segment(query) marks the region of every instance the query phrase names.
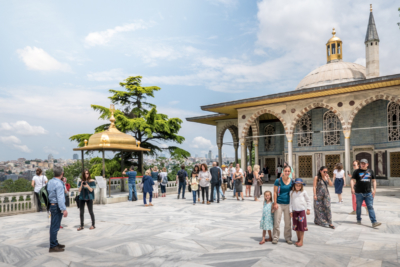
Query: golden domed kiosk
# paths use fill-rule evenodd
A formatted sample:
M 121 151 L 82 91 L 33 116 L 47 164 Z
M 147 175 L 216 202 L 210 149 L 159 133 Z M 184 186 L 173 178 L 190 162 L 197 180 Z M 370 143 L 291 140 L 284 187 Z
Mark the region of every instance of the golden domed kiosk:
M 89 143 L 86 139 L 84 147 L 76 148 L 72 150 L 77 151 L 81 151 L 82 159 L 82 167 L 84 170 L 84 151 L 102 151 L 103 177 L 105 180 L 105 151 L 118 151 L 137 152 L 150 151 L 150 149 L 140 147 L 140 142 L 138 141 L 132 136 L 121 132 L 116 128 L 114 115 L 115 109 L 114 105 L 110 105 L 111 116 L 110 121 L 111 123 L 108 130 L 93 134 L 89 139 Z M 111 193 L 110 186 L 110 181 L 109 184 L 109 197 Z

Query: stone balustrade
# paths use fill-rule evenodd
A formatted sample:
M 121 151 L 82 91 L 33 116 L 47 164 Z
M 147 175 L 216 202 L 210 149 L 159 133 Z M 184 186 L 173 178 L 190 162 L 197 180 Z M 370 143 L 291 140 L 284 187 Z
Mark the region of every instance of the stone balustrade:
M 0 217 L 3 216 L 11 215 L 34 212 L 38 211 L 36 196 L 33 192 L 20 192 L 16 193 L 6 193 L 0 194 Z M 113 179 L 111 182 L 111 194 L 119 193 L 124 192 L 128 193 L 128 183 L 127 179 Z M 166 187 L 166 194 L 172 194 L 177 193 L 178 188 L 176 181 L 169 181 Z M 76 207 L 75 197 L 79 194 L 78 192 L 78 188 L 71 188 L 69 193 L 69 197 L 70 207 Z M 141 192 L 140 184 L 141 182 L 141 178 L 138 178 L 136 181 L 137 192 Z M 158 185 L 158 192 L 161 193 L 161 189 Z M 107 195 L 108 193 L 108 184 L 107 186 Z M 100 203 L 95 202 L 96 205 Z
M 20 213 L 35 212 L 37 209 L 36 200 L 34 192 L 20 192 L 16 193 L 6 193 L 0 194 L 0 216 L 11 215 Z

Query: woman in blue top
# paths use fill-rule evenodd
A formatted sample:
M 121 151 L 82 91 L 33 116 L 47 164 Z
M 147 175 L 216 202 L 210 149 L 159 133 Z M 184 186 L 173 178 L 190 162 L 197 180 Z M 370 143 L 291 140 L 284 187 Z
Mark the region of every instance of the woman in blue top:
M 158 174 L 159 174 L 157 166 L 154 166 L 152 171 L 151 172 L 151 176 L 154 182 L 153 189 L 153 193 L 155 198 L 158 198 Z
M 154 181 L 152 177 L 150 176 L 152 171 L 148 170 L 145 173 L 145 174 L 142 179 L 143 187 L 143 200 L 144 204 L 146 207 L 150 205 L 151 206 L 153 206 L 152 201 L 152 197 Z M 146 198 L 148 192 L 149 194 L 149 204 L 146 203 Z
M 290 167 L 288 163 L 289 162 L 284 162 L 284 164 L 283 169 L 287 167 L 288 165 L 291 169 L 291 171 L 289 177 L 291 180 L 294 179 L 295 175 L 293 170 L 294 169 Z M 280 176 L 283 176 L 283 171 L 281 175 L 280 173 Z
M 290 177 L 292 170 L 290 166 L 286 165 L 283 170 L 281 178 L 276 179 L 274 186 L 274 220 L 273 239 L 272 243 L 277 245 L 280 234 L 280 224 L 283 213 L 284 217 L 284 235 L 285 239 L 288 244 L 293 244 L 292 239 L 291 221 L 290 212 L 290 193 L 292 186 L 292 181 Z
M 94 193 L 95 187 L 96 189 L 96 185 L 95 180 L 91 179 L 89 171 L 85 169 L 82 176 L 82 181 L 80 181 L 78 185 L 80 194 L 79 197 L 80 219 L 80 226 L 77 230 L 79 231 L 84 229 L 84 211 L 85 203 L 87 205 L 91 219 L 92 223 L 91 227 L 89 228 L 90 230 L 95 229 L 95 217 L 93 211 L 93 202 L 95 198 Z

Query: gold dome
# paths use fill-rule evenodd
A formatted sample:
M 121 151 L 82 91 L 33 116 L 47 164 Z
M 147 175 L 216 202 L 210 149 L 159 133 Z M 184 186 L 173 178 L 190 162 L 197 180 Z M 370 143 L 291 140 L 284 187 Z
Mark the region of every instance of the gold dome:
M 332 33 L 333 36 L 329 39 L 327 43 L 338 41 L 342 41 L 341 40 L 339 37 L 335 36 L 336 33 L 335 28 L 333 28 Z
M 111 123 L 108 130 L 101 132 L 93 134 L 89 139 L 88 145 L 85 139 L 85 146 L 80 148 L 74 149 L 75 150 L 115 150 L 138 151 L 150 151 L 149 149 L 141 148 L 140 146 L 140 142 L 136 140 L 133 136 L 123 133 L 118 130 L 115 125 L 114 111 L 115 111 L 114 105 L 110 105 L 110 110 L 112 113 L 110 120 Z
M 343 57 L 342 52 L 342 42 L 340 38 L 334 35 L 336 34 L 335 28 L 333 28 L 332 35 L 333 35 L 328 41 L 326 45 L 327 61 L 328 63 L 340 60 L 342 60 Z

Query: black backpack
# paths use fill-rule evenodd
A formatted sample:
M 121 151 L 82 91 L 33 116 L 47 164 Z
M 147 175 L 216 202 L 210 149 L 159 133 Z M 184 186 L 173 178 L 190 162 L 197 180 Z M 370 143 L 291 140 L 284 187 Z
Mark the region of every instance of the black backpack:
M 160 183 L 162 180 L 161 172 L 158 173 L 157 181 Z
M 183 183 L 185 180 L 185 174 L 183 170 L 180 170 L 178 173 L 179 182 Z

